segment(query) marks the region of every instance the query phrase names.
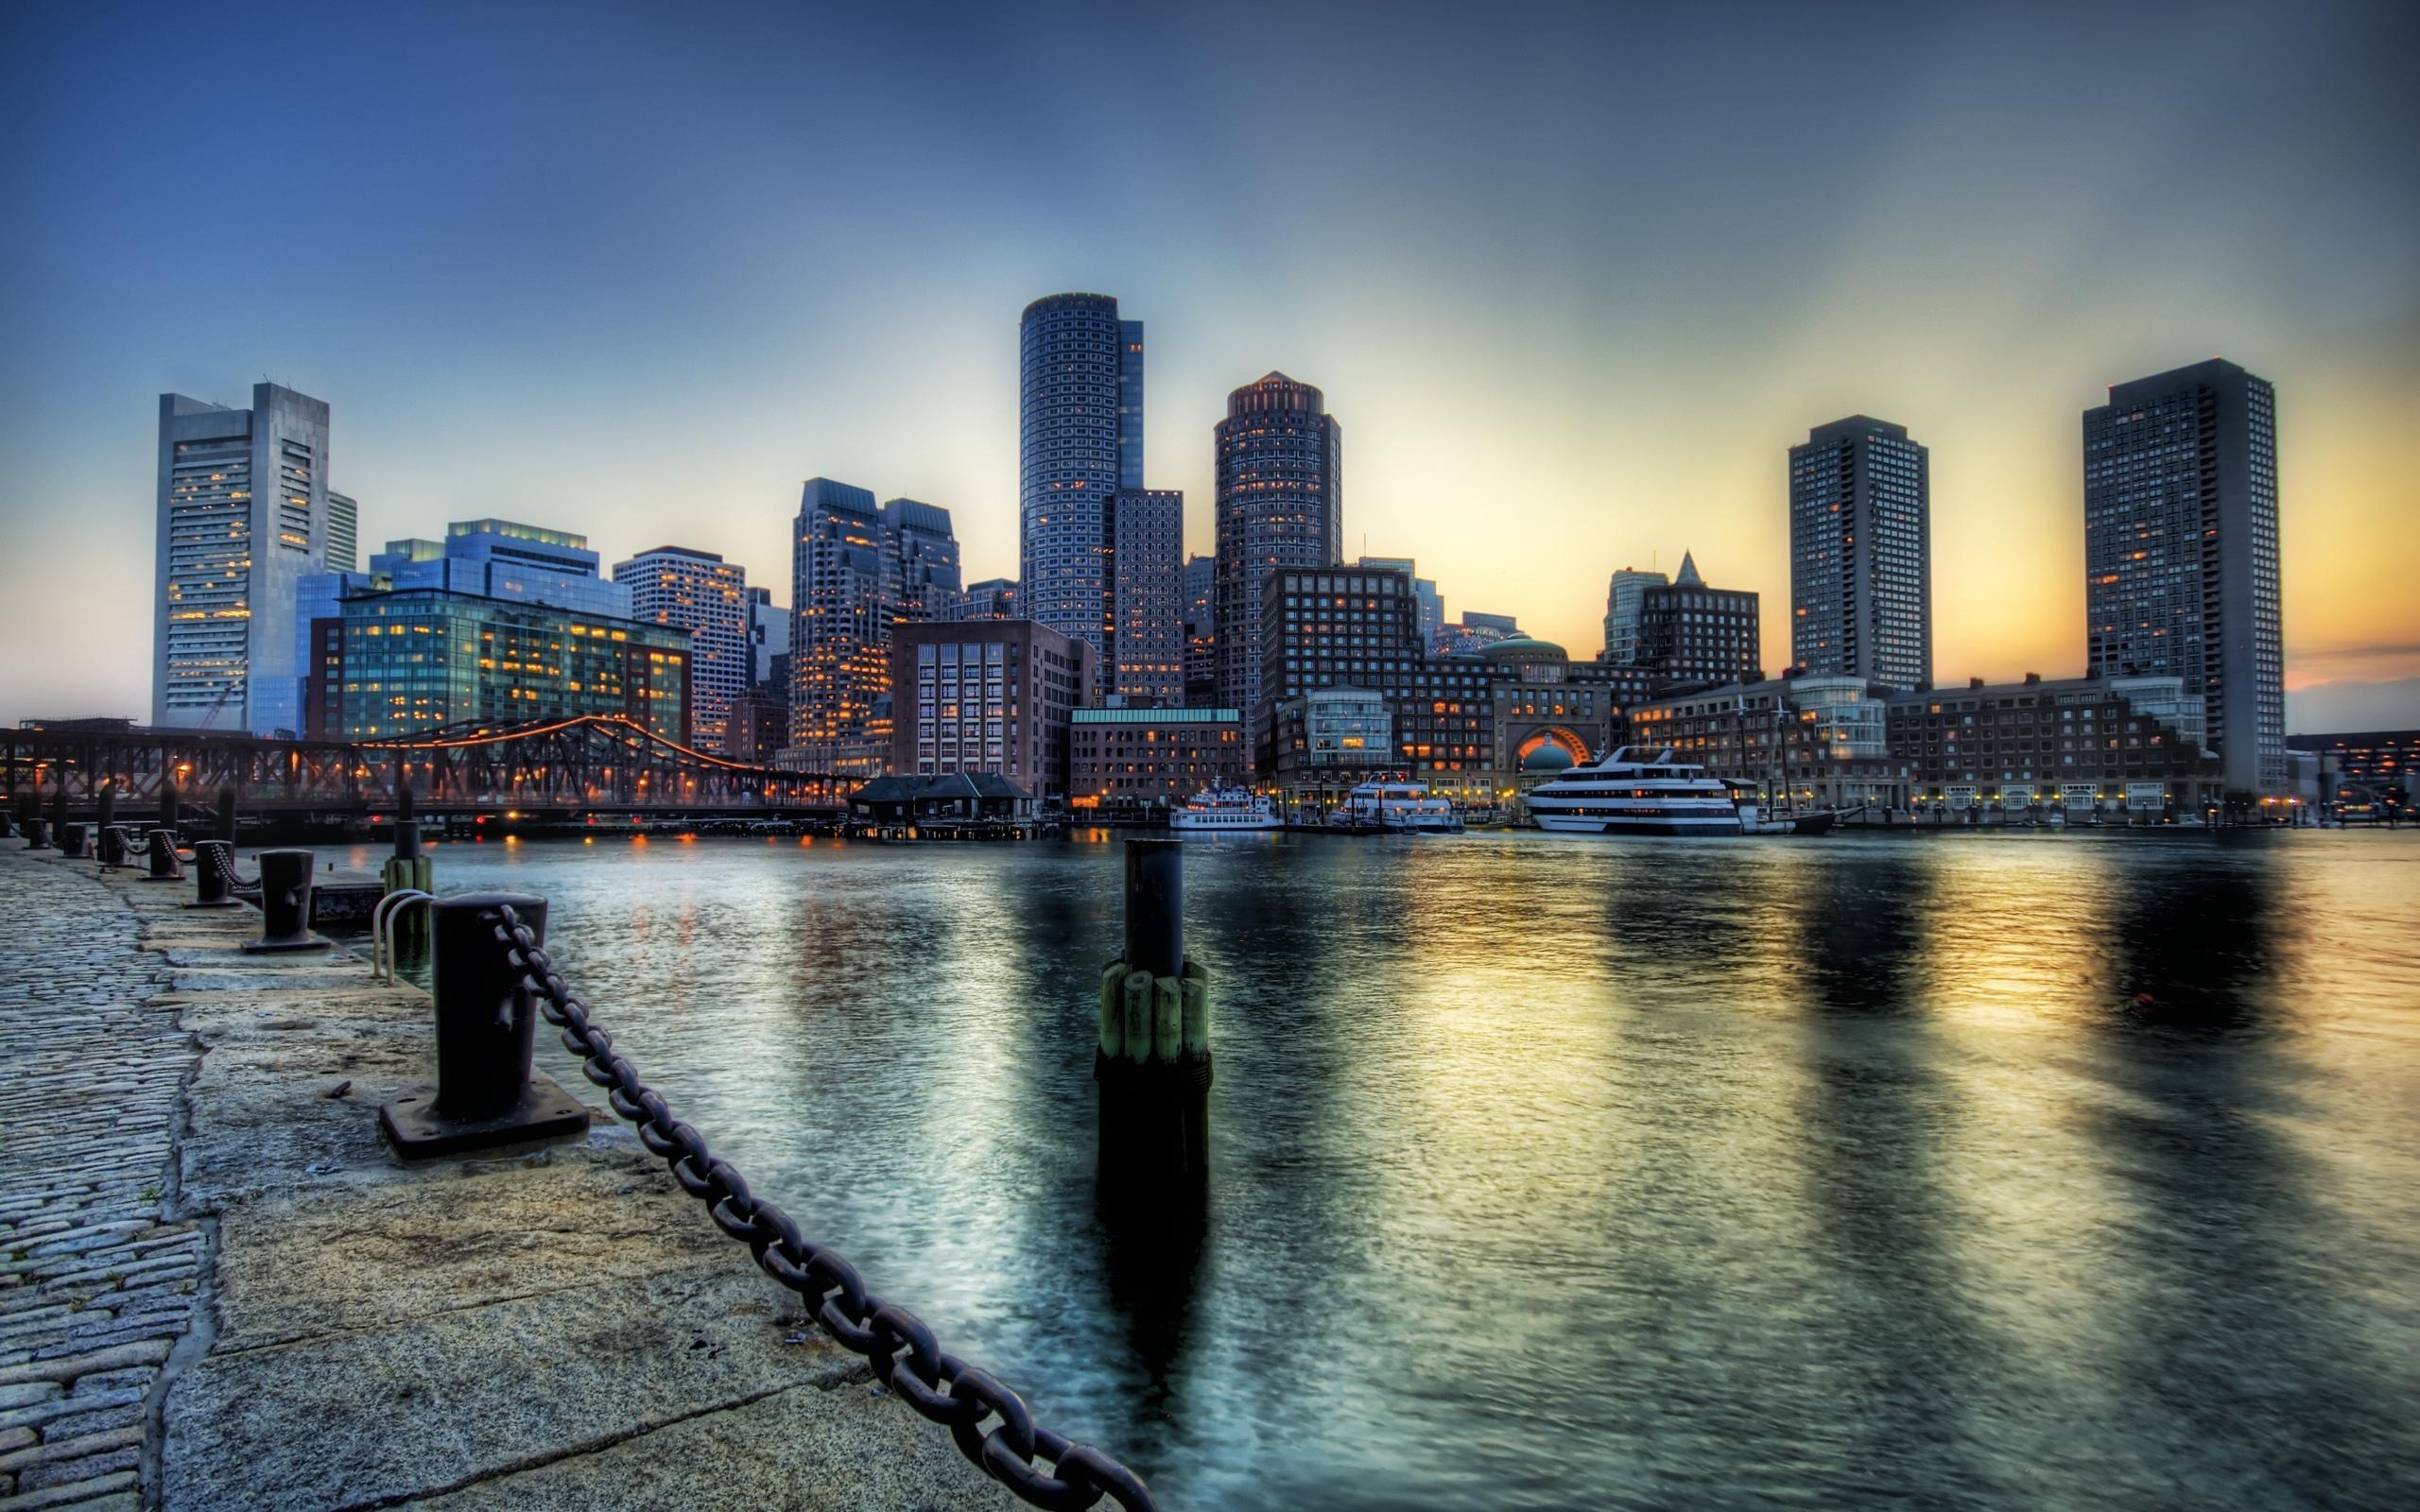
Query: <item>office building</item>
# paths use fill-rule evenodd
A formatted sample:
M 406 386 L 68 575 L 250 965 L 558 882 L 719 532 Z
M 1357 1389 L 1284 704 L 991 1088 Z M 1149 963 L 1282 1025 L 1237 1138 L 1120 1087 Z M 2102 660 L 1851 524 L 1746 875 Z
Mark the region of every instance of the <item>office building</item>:
M 427 587 L 367 592 L 342 599 L 338 617 L 315 622 L 320 668 L 307 683 L 306 711 L 317 732 L 346 741 L 374 740 L 446 726 L 472 724 L 493 728 L 582 715 L 626 716 L 664 739 L 690 745 L 689 634 L 677 627 L 584 613 L 531 600 L 505 600 Z
M 1020 588 L 1025 614 L 1041 625 L 1088 643 L 1100 671 L 1113 624 L 1114 496 L 1120 490 L 1143 489 L 1144 323 L 1121 319 L 1114 297 L 1071 293 L 1036 300 L 1024 310 L 1020 323 Z
M 896 626 L 890 648 L 890 679 L 896 691 L 888 764 L 894 775 L 929 776 L 959 772 L 999 774 L 1046 799 L 1063 799 L 1068 791 L 1069 732 L 1072 713 L 1087 704 L 1097 675 L 1090 644 L 1024 619 Z
M 750 685 L 760 689 L 769 684 L 778 685 L 780 699 L 786 708 L 787 696 L 786 677 L 776 679 L 774 659 L 786 656 L 790 646 L 791 614 L 787 609 L 773 603 L 769 587 L 751 587 L 746 590 L 751 656 Z
M 1216 562 L 1213 557 L 1195 556 L 1188 558 L 1184 566 L 1183 590 L 1184 604 L 1184 704 L 1193 707 L 1205 707 L 1215 703 L 1217 691 L 1216 633 Z
M 1078 708 L 1070 718 L 1070 806 L 1084 810 L 1179 806 L 1205 788 L 1244 786 L 1252 780 L 1253 756 L 1239 712 L 1227 708 Z
M 1791 570 L 1792 662 L 1813 674 L 1857 677 L 1909 690 L 1928 686 L 1932 677 L 1928 451 L 1909 439 L 1905 427 L 1857 415 L 1815 429 L 1789 454 Z
M 1265 662 L 1260 642 L 1266 585 L 1273 571 L 1328 567 L 1340 561 L 1342 534 L 1340 509 L 1341 426 L 1325 409 L 1322 391 L 1274 371 L 1229 394 L 1227 417 L 1215 425 L 1218 703 L 1239 709 L 1255 730 L 1265 725 L 1265 701 L 1259 682 Z
M 873 746 L 890 687 L 891 614 L 884 593 L 891 571 L 883 524 L 871 490 L 819 476 L 804 483 L 801 511 L 795 520 L 792 595 L 794 611 L 790 664 L 790 737 L 797 769 L 856 774 L 881 762 Z
M 2179 677 L 2204 703 L 2211 747 L 2222 762 L 2228 790 L 2244 795 L 2273 794 L 2286 784 L 2274 396 L 2272 385 L 2231 363 L 2216 359 L 2109 388 L 2109 403 L 2083 412 L 2083 443 L 2087 665 L 2107 676 Z
M 1639 595 L 1634 664 L 1645 668 L 1661 684 L 1722 684 L 1761 679 L 1759 643 L 1759 596 L 1755 592 L 1710 588 L 1705 584 L 1686 553 L 1672 584 L 1645 586 Z
M 1497 642 L 1526 638 L 1514 616 L 1465 611 L 1459 621 L 1443 625 L 1430 644 L 1434 654 L 1442 657 L 1472 655 Z
M 1292 801 L 1315 811 L 1332 810 L 1357 784 L 1399 771 L 1393 718 L 1394 699 L 1379 690 L 1339 684 L 1270 700 L 1270 751 L 1266 765 L 1278 788 Z
M 391 541 L 371 559 L 371 571 L 396 590 L 428 588 L 475 596 L 543 604 L 589 615 L 621 619 L 632 618 L 630 588 L 601 576 L 601 558 L 579 534 L 492 518 L 449 524 L 444 540 L 410 539 Z
M 1612 574 L 1609 583 L 1602 659 L 1616 664 L 1634 664 L 1637 660 L 1638 622 L 1642 596 L 1648 588 L 1668 585 L 1668 578 L 1659 571 L 1641 571 L 1627 567 Z
M 178 394 L 160 395 L 155 541 L 155 625 L 151 723 L 157 727 L 268 734 L 300 729 L 297 601 L 299 579 L 326 570 L 330 525 L 326 482 L 330 422 L 327 404 L 270 383 L 254 386 L 251 409 L 228 408 Z
M 949 612 L 942 617 L 951 622 L 991 619 L 1018 618 L 1018 583 L 1015 579 L 994 578 L 973 583 L 954 596 Z
M 613 580 L 629 591 L 634 619 L 690 631 L 691 735 L 700 749 L 723 753 L 731 706 L 751 685 L 752 670 L 748 593 L 743 568 L 725 562 L 719 555 L 667 545 L 640 554 L 613 567 Z
M 326 496 L 327 507 L 323 569 L 332 572 L 351 572 L 359 569 L 358 505 L 353 497 L 331 490 Z
M 1185 648 L 1183 550 L 1184 496 L 1181 490 L 1121 490 L 1113 505 L 1113 615 L 1104 681 L 1108 693 L 1132 704 L 1176 706 L 1184 703 Z
M 891 576 L 886 590 L 893 620 L 923 622 L 945 619 L 962 589 L 959 551 L 948 509 L 904 498 L 885 502 L 881 509 Z

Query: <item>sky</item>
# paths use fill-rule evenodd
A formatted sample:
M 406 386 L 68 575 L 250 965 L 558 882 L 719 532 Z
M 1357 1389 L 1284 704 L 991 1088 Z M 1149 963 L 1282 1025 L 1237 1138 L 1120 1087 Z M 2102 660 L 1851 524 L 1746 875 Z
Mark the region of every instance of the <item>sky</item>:
M 360 500 L 363 547 L 491 514 L 583 532 L 609 561 L 664 542 L 723 553 L 787 602 L 789 528 L 804 478 L 823 474 L 951 509 L 970 579 L 1017 573 L 1016 317 L 1044 293 L 1103 291 L 1149 328 L 1146 482 L 1186 491 L 1189 548 L 1212 549 L 1212 431 L 1228 391 L 1274 369 L 1321 387 L 1344 427 L 1346 553 L 1415 557 L 1454 615 L 1484 610 L 1593 656 L 1612 569 L 1695 560 L 1709 582 L 1763 593 L 1766 665 L 1787 664 L 1786 448 L 1850 412 L 1894 420 L 1931 450 L 1936 679 L 2076 674 L 2083 664 L 2080 416 L 2113 383 L 2222 354 L 2276 384 L 2290 723 L 2312 730 L 2420 726 L 2420 6 L 0 6 L 0 718 L 147 713 L 158 393 L 239 404 L 268 376 L 331 404 L 330 483 Z

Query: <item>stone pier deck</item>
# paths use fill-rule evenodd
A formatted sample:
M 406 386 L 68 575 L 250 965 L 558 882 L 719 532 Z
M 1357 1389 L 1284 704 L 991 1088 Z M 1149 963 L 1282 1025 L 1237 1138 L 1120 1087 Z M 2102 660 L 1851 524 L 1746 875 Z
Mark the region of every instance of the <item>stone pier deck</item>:
M 960 1458 L 945 1435 L 873 1387 L 864 1365 L 807 1326 L 797 1299 L 761 1276 L 582 1082 L 572 1088 L 598 1110 L 589 1138 L 514 1158 L 400 1164 L 376 1136 L 375 1107 L 403 1087 L 430 1079 L 431 1007 L 417 988 L 376 984 L 357 955 L 244 956 L 256 913 L 184 911 L 191 886 L 146 883 L 0 839 L 0 1509 L 216 1509 L 839 1508 L 922 1512 L 1019 1504 Z

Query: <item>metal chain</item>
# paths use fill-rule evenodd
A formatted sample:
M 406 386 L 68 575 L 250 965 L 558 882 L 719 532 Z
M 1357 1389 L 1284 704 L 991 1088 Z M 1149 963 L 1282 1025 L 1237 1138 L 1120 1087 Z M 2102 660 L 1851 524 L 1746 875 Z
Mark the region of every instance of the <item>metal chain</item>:
M 714 1154 L 697 1129 L 674 1117 L 662 1096 L 647 1086 L 552 965 L 551 958 L 510 905 L 497 905 L 495 936 L 527 991 L 593 1084 L 606 1090 L 614 1113 L 634 1125 L 643 1145 L 666 1162 L 681 1187 L 705 1204 L 717 1227 L 747 1246 L 761 1270 L 801 1297 L 822 1330 L 838 1343 L 871 1361 L 873 1374 L 926 1419 L 947 1426 L 962 1454 L 1029 1504 L 1063 1512 L 1083 1512 L 1106 1495 L 1126 1512 L 1156 1512 L 1157 1503 L 1139 1476 L 1104 1453 L 1037 1425 L 1020 1397 L 988 1374 L 940 1349 L 933 1332 L 908 1311 L 873 1295 L 847 1261 L 804 1238 L 795 1222 L 774 1203 L 752 1194 L 741 1174 Z

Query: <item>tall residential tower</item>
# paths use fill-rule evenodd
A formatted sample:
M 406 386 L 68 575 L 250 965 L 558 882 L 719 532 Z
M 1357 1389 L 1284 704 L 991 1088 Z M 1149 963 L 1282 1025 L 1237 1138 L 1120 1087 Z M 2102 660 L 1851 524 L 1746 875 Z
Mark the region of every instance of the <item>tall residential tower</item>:
M 1340 425 L 1325 409 L 1321 390 L 1275 371 L 1229 394 L 1227 417 L 1215 426 L 1218 703 L 1239 710 L 1256 733 L 1266 713 L 1261 705 L 1263 595 L 1270 573 L 1288 568 L 1317 569 L 1340 563 Z
M 666 544 L 614 565 L 613 579 L 631 593 L 631 618 L 690 631 L 691 737 L 700 747 L 712 752 L 723 752 L 732 705 L 751 685 L 752 670 L 749 593 L 743 568 L 727 562 L 718 555 Z
M 864 765 L 870 746 L 878 739 L 887 749 L 888 730 L 876 729 L 877 704 L 889 700 L 890 615 L 884 591 L 891 570 L 882 520 L 871 490 L 821 477 L 806 481 L 794 530 L 793 601 L 789 714 L 791 746 L 809 748 L 804 761 L 808 768 L 850 772 Z
M 1022 610 L 1031 619 L 1104 653 L 1115 629 L 1115 494 L 1143 488 L 1144 325 L 1121 318 L 1113 297 L 1070 292 L 1035 301 L 1025 309 L 1020 323 L 1020 544 Z
M 1810 430 L 1807 442 L 1789 449 L 1791 573 L 1791 661 L 1814 674 L 1858 677 L 1906 690 L 1930 684 L 1932 669 L 1929 561 L 1928 451 L 1909 438 L 1905 427 L 1858 415 Z
M 2108 403 L 2083 414 L 2087 666 L 2104 677 L 2173 676 L 2203 699 L 2209 743 L 2221 760 L 2226 790 L 2273 794 L 2286 783 L 2274 395 L 2272 384 L 2229 362 L 2213 360 L 2110 387 Z

